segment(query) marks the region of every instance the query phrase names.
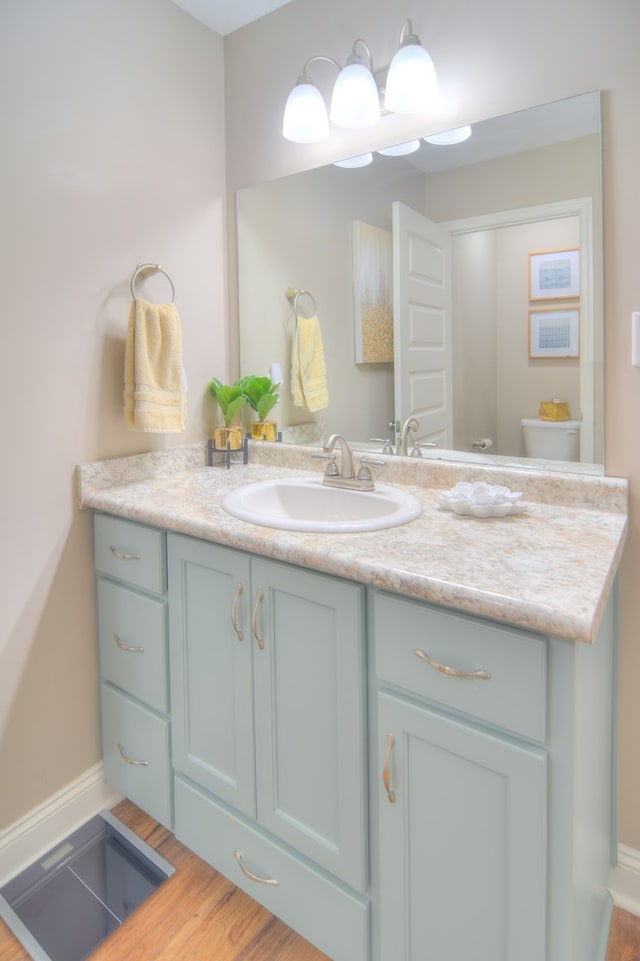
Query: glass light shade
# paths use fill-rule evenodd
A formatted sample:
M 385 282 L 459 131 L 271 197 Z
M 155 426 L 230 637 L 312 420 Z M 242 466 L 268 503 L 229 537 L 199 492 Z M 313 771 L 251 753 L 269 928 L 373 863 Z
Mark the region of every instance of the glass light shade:
M 373 159 L 372 153 L 367 153 L 335 162 L 334 165 L 340 167 L 349 169 L 363 167 L 371 163 Z
M 420 145 L 420 140 L 413 140 L 408 142 L 398 144 L 384 148 L 379 149 L 377 152 L 382 155 L 387 156 L 402 156 L 410 154 L 419 149 Z
M 289 95 L 284 110 L 282 134 L 288 140 L 298 143 L 317 143 L 329 137 L 329 125 L 326 106 L 319 90 L 310 82 L 301 78 Z
M 423 138 L 429 143 L 436 145 L 453 145 L 461 143 L 470 138 L 472 130 L 470 125 L 452 129 Z
M 385 94 L 385 108 L 395 113 L 410 113 L 421 112 L 429 109 L 438 95 L 437 77 L 432 59 L 426 50 L 418 43 L 408 43 L 400 48 L 393 57 L 387 75 Z
M 372 73 L 359 58 L 353 58 L 341 71 L 336 81 L 331 99 L 330 118 L 335 125 L 345 128 L 363 128 L 376 123 L 380 118 L 380 105 L 378 89 Z

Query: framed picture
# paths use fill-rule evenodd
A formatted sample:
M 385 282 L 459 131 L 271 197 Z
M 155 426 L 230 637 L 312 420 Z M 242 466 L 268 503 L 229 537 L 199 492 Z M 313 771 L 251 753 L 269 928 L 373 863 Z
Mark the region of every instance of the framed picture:
M 580 296 L 579 253 L 579 248 L 570 248 L 561 250 L 534 252 L 529 254 L 529 300 L 534 301 L 570 299 L 576 299 Z
M 529 310 L 529 358 L 562 357 L 579 357 L 580 352 L 579 343 L 579 320 L 580 312 L 578 307 L 559 309 L 547 307 Z
M 355 363 L 360 364 L 393 362 L 393 349 L 394 345 L 392 287 L 393 264 L 391 232 L 359 221 L 354 221 L 353 228 L 354 316 L 355 320 Z

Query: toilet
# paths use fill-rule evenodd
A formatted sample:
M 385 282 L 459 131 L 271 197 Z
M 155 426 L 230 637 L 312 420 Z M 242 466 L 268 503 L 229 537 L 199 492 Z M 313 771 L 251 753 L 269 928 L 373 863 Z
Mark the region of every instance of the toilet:
M 558 460 L 570 462 L 578 461 L 580 454 L 580 422 L 575 420 L 549 421 L 536 418 L 523 418 L 521 422 L 523 434 L 525 454 L 527 457 L 544 460 Z

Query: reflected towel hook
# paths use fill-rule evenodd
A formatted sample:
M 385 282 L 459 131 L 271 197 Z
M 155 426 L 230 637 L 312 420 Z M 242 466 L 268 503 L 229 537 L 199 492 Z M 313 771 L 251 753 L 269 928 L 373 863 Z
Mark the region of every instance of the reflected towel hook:
M 135 284 L 139 276 L 143 279 L 151 274 L 159 272 L 163 274 L 169 282 L 171 289 L 171 303 L 174 303 L 175 295 L 175 290 L 173 282 L 168 274 L 160 264 L 144 263 L 138 265 L 131 278 L 130 282 L 131 296 L 136 301 Z
M 296 317 L 298 314 L 298 299 L 305 294 L 310 299 L 313 306 L 313 315 L 317 315 L 316 303 L 312 294 L 307 290 L 299 288 L 288 288 L 285 293 L 286 297 L 292 304 Z

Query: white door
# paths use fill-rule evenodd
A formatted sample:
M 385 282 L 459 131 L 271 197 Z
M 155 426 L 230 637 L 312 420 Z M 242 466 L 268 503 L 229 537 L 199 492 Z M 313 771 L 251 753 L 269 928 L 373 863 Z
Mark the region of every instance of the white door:
M 450 259 L 450 234 L 441 227 L 397 200 L 393 205 L 393 267 L 395 419 L 401 422 L 414 415 L 420 424 L 419 430 L 409 436 L 412 442 L 420 440 L 435 443 L 438 447 L 449 448 L 453 446 L 452 375 L 452 325 Z

